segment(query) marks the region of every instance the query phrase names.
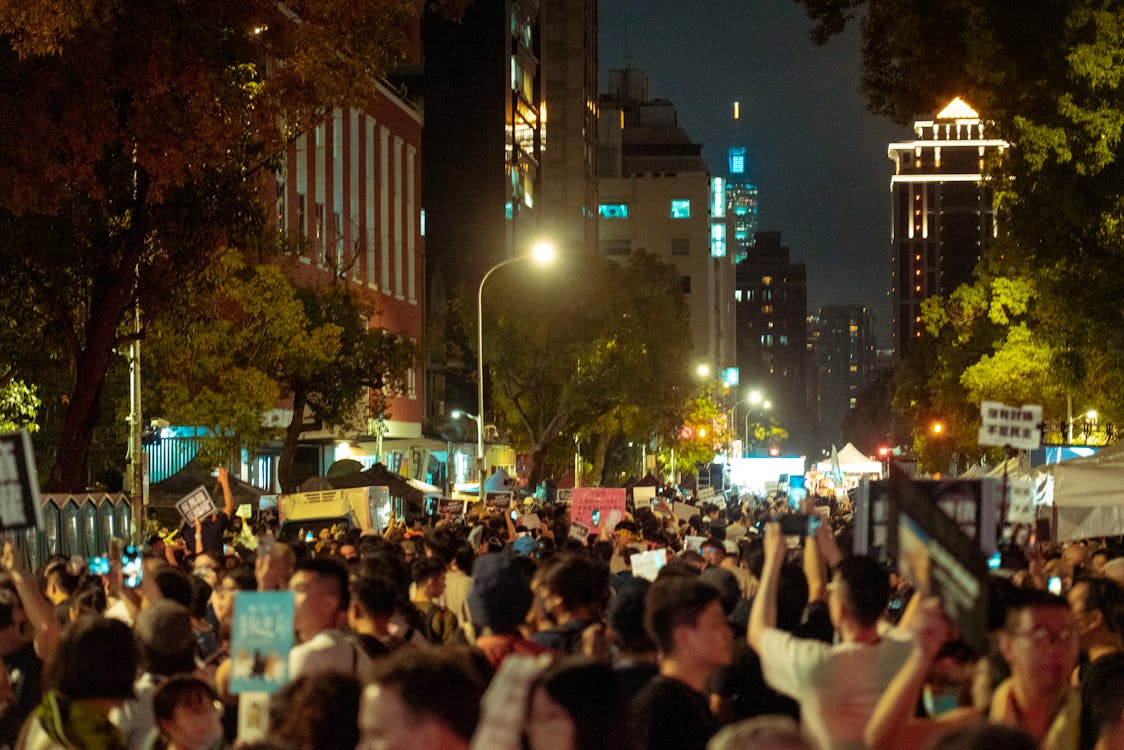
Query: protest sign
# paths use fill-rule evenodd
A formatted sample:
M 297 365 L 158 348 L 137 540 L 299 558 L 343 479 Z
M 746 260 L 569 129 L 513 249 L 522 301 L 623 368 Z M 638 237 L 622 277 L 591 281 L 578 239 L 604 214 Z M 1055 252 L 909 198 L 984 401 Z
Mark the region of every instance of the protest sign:
M 656 494 L 656 487 L 641 487 L 637 486 L 632 489 L 634 506 L 638 508 L 650 506 Z
M 1039 405 L 1009 406 L 1000 402 L 984 401 L 981 405 L 981 424 L 978 434 L 979 445 L 1002 446 L 1030 450 L 1039 449 L 1041 442 L 1041 426 L 1043 419 L 1043 407 Z
M 700 514 L 700 509 L 696 506 L 681 502 L 675 501 L 672 504 L 672 510 L 675 516 L 679 520 L 688 520 L 692 517 Z
M 586 542 L 589 536 L 591 530 L 590 526 L 576 521 L 571 521 L 568 537 L 577 541 Z
M 584 487 L 573 489 L 570 519 L 600 529 L 600 522 L 603 517 L 607 522 L 610 511 L 615 509 L 620 511 L 618 518 L 622 517 L 626 510 L 625 488 L 611 488 Z
M 700 489 L 697 494 L 697 497 L 700 502 L 710 501 L 716 494 L 714 487 L 705 487 Z
M 651 581 L 655 580 L 661 568 L 667 564 L 667 550 L 662 548 L 641 553 L 633 554 L 630 561 L 633 576 Z
M 440 513 L 447 513 L 451 515 L 463 515 L 465 507 L 465 501 L 460 499 L 440 498 L 438 508 Z
M 494 508 L 507 508 L 511 506 L 514 498 L 514 493 L 510 492 L 499 492 L 489 491 L 485 493 L 485 507 Z
M 294 598 L 291 591 L 272 591 L 264 592 L 242 591 L 235 596 L 231 644 L 231 669 L 230 692 L 235 694 L 245 692 L 276 692 L 287 682 L 289 653 L 292 647 L 294 630 L 293 619 Z
M 0 531 L 43 527 L 43 519 L 34 454 L 29 434 L 25 429 L 18 432 L 0 435 Z
M 235 516 L 239 518 L 246 519 L 252 518 L 253 513 L 251 504 L 247 503 L 245 504 L 240 504 L 235 511 Z
M 204 486 L 200 486 L 176 503 L 176 508 L 185 521 L 189 524 L 194 524 L 196 518 L 203 519 L 216 511 L 216 507 L 209 493 Z
M 702 545 L 706 540 L 706 537 L 700 536 L 689 535 L 684 537 L 684 550 L 687 551 L 700 552 Z
M 555 501 L 558 503 L 564 503 L 569 504 L 572 500 L 572 496 L 573 490 L 569 488 L 564 489 L 558 489 L 556 492 L 556 496 Z
M 958 628 L 962 638 L 980 653 L 987 653 L 988 572 L 985 555 L 957 521 L 945 514 L 934 501 L 931 487 L 925 487 L 900 473 L 892 473 L 889 483 L 889 497 L 897 512 L 898 523 L 890 536 L 890 552 L 900 571 L 922 596 L 939 596 L 945 611 Z
M 1028 476 L 1010 476 L 1006 478 L 1007 506 L 1007 513 L 1006 522 L 1010 524 L 1032 524 L 1036 522 L 1036 517 L 1034 501 L 1036 492 L 1036 481 L 1034 477 Z

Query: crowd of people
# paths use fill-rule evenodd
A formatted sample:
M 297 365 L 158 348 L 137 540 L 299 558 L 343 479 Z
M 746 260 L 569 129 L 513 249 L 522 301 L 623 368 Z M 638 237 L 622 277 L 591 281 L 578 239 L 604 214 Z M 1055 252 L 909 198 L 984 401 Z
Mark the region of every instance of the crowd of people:
M 84 561 L 54 558 L 40 571 L 27 571 L 10 542 L 0 555 L 0 744 L 7 748 L 117 750 L 222 748 L 572 750 L 847 750 L 851 748 L 1107 750 L 1124 747 L 1124 557 L 1105 539 L 1005 551 L 1003 567 L 991 580 L 987 652 L 966 645 L 936 599 L 917 597 L 886 563 L 851 553 L 849 509 L 833 500 L 807 501 L 804 511 L 824 520 L 808 534 L 786 535 L 779 518 L 792 512 L 784 497 L 697 504 L 690 518 L 674 512 L 667 496 L 633 508 L 610 530 L 607 523 L 587 537 L 574 533 L 567 506 L 536 502 L 518 512 L 470 507 L 465 514 L 394 523 L 382 534 L 337 527 L 307 541 L 279 542 L 269 524 L 255 530 L 256 550 L 242 545 L 231 526 L 228 478 L 219 473 L 227 507 L 179 535 L 183 541 L 150 539 L 139 585 L 130 588 L 116 563 L 108 575 L 87 575 Z M 265 710 L 231 693 L 231 626 L 243 592 L 291 590 L 295 644 L 285 664 L 260 665 L 288 676 Z M 653 580 L 632 573 L 634 555 L 665 548 L 668 560 Z M 1063 580 L 1065 596 L 1046 591 L 1051 576 Z

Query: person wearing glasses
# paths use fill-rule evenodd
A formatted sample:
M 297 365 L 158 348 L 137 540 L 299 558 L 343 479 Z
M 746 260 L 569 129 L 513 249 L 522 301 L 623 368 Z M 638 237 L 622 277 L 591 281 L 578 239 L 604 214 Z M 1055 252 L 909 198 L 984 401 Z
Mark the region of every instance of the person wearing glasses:
M 989 715 L 990 720 L 1024 730 L 1045 750 L 1076 747 L 1080 713 L 1079 697 L 1070 680 L 1078 657 L 1078 638 L 1072 613 L 1064 598 L 1036 589 L 1022 589 L 1009 605 L 1005 624 L 998 641 L 1000 653 L 1011 669 L 1011 676 L 998 685 L 993 695 Z

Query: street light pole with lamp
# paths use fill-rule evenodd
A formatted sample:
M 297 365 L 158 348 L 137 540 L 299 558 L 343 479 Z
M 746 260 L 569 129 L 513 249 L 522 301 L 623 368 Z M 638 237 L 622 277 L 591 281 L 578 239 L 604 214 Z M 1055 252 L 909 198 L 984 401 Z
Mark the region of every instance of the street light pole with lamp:
M 485 283 L 494 272 L 503 267 L 519 261 L 531 260 L 540 265 L 548 265 L 554 262 L 557 254 L 554 245 L 547 241 L 538 241 L 532 248 L 531 253 L 507 259 L 494 265 L 485 272 L 478 286 L 477 305 L 477 335 L 478 380 L 477 399 L 478 414 L 475 418 L 477 425 L 477 456 L 478 468 L 482 482 L 485 468 L 484 461 L 483 430 L 484 400 L 483 315 L 483 292 Z

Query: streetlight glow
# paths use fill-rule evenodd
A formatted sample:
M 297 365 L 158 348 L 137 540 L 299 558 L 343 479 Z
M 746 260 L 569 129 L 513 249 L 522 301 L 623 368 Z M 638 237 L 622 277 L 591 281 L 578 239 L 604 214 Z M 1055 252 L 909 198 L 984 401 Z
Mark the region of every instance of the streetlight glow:
M 758 390 L 754 390 L 749 393 L 748 398 L 749 403 L 753 405 L 757 405 L 763 402 L 763 394 Z
M 530 253 L 506 259 L 492 266 L 484 273 L 478 286 L 477 305 L 477 348 L 478 370 L 477 406 L 478 414 L 475 418 L 477 429 L 477 456 L 481 482 L 485 476 L 483 434 L 484 404 L 483 310 L 483 294 L 485 283 L 493 272 L 509 264 L 525 260 L 532 260 L 537 265 L 543 266 L 553 264 L 557 254 L 552 242 L 541 240 L 534 244 Z
M 696 370 L 696 374 L 701 378 L 705 378 L 709 377 L 710 373 L 710 367 L 707 363 L 702 363 L 697 365 Z
M 1089 409 L 1086 414 L 1087 419 L 1092 421 L 1096 421 L 1098 417 L 1098 412 L 1094 409 Z

